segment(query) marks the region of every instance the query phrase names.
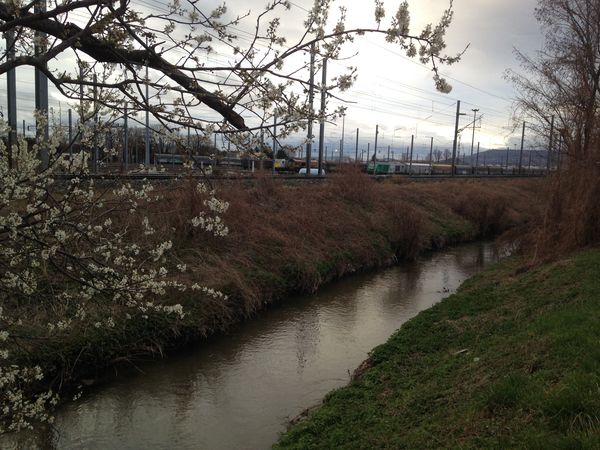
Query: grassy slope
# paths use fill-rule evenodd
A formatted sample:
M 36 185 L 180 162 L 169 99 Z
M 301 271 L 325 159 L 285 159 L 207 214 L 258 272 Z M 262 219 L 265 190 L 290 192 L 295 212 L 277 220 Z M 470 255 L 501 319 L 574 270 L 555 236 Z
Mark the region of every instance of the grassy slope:
M 507 261 L 467 281 L 459 292 L 406 324 L 385 344 L 375 349 L 370 358 L 371 367 L 349 386 L 329 394 L 320 408 L 282 437 L 277 449 L 402 448 L 499 448 L 557 449 L 600 448 L 600 250 L 589 250 L 558 262 L 525 271 L 518 260 Z

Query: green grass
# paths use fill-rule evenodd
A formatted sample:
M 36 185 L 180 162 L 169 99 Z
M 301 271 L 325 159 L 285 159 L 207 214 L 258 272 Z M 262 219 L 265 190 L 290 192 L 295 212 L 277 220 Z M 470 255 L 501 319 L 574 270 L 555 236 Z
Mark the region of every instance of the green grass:
M 522 261 L 511 259 L 466 282 L 459 292 L 405 324 L 387 343 L 375 349 L 370 356 L 371 368 L 350 385 L 329 394 L 321 406 L 304 421 L 291 428 L 274 448 L 281 449 L 420 449 L 441 448 L 464 449 L 600 449 L 600 250 L 589 250 L 558 262 L 525 270 Z

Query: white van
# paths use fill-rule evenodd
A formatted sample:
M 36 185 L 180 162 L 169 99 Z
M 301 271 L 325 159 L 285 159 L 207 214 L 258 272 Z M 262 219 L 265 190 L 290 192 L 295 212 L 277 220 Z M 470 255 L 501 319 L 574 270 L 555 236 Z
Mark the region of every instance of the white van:
M 319 175 L 318 170 L 318 168 L 311 168 L 310 171 L 310 175 L 313 176 L 317 176 Z M 300 168 L 298 172 L 298 174 L 302 175 L 306 175 L 308 173 L 307 172 L 306 168 Z M 326 175 L 326 173 L 325 169 L 321 169 L 321 172 L 322 176 Z

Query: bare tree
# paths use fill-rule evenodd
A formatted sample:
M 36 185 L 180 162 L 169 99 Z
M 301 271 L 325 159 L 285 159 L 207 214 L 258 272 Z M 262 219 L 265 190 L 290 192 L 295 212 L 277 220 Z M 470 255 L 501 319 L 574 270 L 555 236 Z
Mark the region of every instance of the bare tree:
M 450 150 L 448 149 L 444 149 L 443 154 L 443 156 L 444 160 L 448 160 L 450 158 L 452 154 Z
M 519 104 L 522 112 L 536 119 L 541 126 L 540 130 L 555 146 L 549 150 L 559 152 L 554 159 L 560 161 L 559 170 L 537 243 L 537 249 L 550 248 L 561 251 L 600 240 L 600 136 L 598 131 L 600 123 L 600 3 L 593 0 L 539 0 L 536 16 L 545 34 L 544 48 L 533 57 L 518 52 L 524 73 L 508 72 L 520 93 Z M 552 120 L 559 136 L 550 138 Z

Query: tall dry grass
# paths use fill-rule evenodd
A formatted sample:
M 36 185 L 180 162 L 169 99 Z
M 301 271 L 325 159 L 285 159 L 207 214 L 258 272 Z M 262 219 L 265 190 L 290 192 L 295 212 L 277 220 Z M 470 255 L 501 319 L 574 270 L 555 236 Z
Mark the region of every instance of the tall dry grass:
M 552 259 L 584 247 L 600 244 L 600 155 L 597 151 L 598 155 L 589 157 L 578 161 L 571 161 L 568 166 L 554 175 L 545 187 L 543 199 L 545 208 L 531 231 L 528 242 L 533 261 Z
M 416 183 L 376 182 L 352 168 L 330 177 L 326 183 L 305 185 L 290 185 L 269 176 L 259 177 L 253 185 L 228 185 L 219 188 L 218 195 L 231 204 L 225 218 L 231 233 L 224 239 L 216 239 L 191 230 L 186 220 L 201 209 L 203 197 L 195 191 L 192 181 L 184 182 L 176 189 L 167 192 L 165 200 L 154 213 L 163 216 L 161 233 L 173 237 L 178 261 L 185 262 L 191 270 L 188 276 L 227 292 L 244 315 L 251 314 L 265 304 L 292 291 L 313 292 L 323 283 L 349 273 L 415 257 L 424 250 L 458 241 L 493 235 L 528 221 L 535 210 L 536 182 L 511 181 Z

